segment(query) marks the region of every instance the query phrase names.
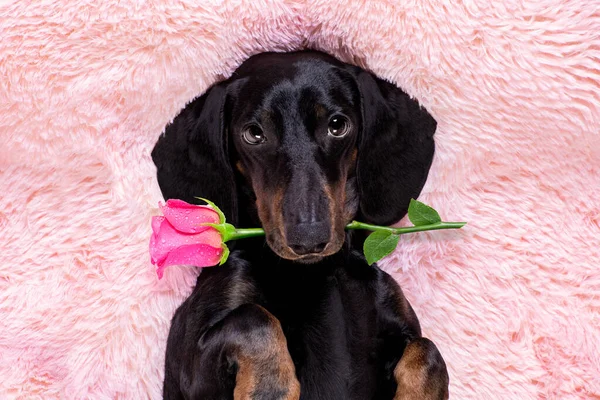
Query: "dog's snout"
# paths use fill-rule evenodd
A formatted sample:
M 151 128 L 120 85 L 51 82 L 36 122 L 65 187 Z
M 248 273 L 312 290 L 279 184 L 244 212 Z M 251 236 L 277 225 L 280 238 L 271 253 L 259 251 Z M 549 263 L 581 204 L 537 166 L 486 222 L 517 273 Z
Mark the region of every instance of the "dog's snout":
M 331 239 L 332 224 L 330 210 L 330 200 L 326 193 L 324 185 L 320 178 L 321 174 L 317 171 L 295 171 L 286 192 L 282 210 L 286 244 L 297 256 L 322 253 Z
M 288 245 L 297 255 L 316 254 L 320 253 L 323 251 L 330 240 L 330 226 L 329 222 L 309 222 L 307 223 L 301 223 L 288 227 L 286 234 Z

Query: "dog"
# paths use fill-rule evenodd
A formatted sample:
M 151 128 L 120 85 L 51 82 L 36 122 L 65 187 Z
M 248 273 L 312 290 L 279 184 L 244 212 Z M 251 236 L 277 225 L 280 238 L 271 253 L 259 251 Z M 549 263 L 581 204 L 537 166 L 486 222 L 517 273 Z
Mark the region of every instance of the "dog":
M 164 199 L 175 198 L 198 204 L 197 196 L 211 200 L 223 210 L 228 221 L 238 227 L 264 227 L 265 237 L 234 241 L 227 263 L 203 270 L 193 291 L 173 315 L 166 350 L 163 392 L 165 399 L 328 399 L 448 399 L 448 377 L 445 363 L 434 343 L 422 336 L 418 318 L 396 282 L 376 265 L 368 265 L 361 251 L 367 233 L 344 230 L 352 219 L 379 225 L 392 225 L 406 214 L 410 198 L 417 198 L 427 178 L 434 153 L 434 134 L 437 123 L 431 115 L 399 88 L 365 70 L 317 51 L 308 50 L 284 53 L 260 53 L 249 58 L 226 80 L 215 85 L 190 103 L 168 124 L 151 153 Z

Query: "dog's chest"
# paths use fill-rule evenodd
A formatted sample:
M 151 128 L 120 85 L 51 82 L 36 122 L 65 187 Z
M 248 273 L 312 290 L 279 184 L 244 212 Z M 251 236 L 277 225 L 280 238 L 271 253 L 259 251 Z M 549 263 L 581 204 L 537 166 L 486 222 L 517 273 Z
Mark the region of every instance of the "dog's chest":
M 331 271 L 331 273 L 313 274 L 281 274 L 278 281 L 270 280 L 261 283 L 264 300 L 264 307 L 276 316 L 281 322 L 302 388 L 303 398 L 310 399 L 318 399 L 322 398 L 369 399 L 375 390 L 378 370 L 377 353 L 378 353 L 377 316 L 375 304 L 375 294 L 368 282 L 352 279 L 339 271 Z

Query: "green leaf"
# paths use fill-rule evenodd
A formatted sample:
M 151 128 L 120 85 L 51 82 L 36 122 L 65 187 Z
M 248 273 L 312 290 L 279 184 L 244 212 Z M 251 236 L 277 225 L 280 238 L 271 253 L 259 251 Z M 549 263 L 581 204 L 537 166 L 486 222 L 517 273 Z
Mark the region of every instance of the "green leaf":
M 437 211 L 431 207 L 425 204 L 414 199 L 411 199 L 408 210 L 408 215 L 410 220 L 414 226 L 420 226 L 434 224 L 442 222 L 441 218 Z
M 219 265 L 223 265 L 227 260 L 230 254 L 230 251 L 228 247 L 224 244 L 223 245 L 223 249 L 224 251 L 221 258 Z
M 388 231 L 376 231 L 368 236 L 364 243 L 363 250 L 368 264 L 371 265 L 393 252 L 399 242 L 400 236 Z

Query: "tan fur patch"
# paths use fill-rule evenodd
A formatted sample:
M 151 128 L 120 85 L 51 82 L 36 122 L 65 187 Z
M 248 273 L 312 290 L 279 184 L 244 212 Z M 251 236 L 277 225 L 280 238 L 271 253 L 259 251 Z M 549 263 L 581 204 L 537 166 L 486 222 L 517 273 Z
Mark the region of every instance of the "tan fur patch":
M 249 358 L 240 355 L 238 358 L 238 371 L 236 377 L 236 385 L 234 389 L 234 400 L 245 400 L 250 398 L 251 394 L 255 392 L 256 381 L 254 369 L 251 362 Z
M 319 104 L 315 104 L 314 109 L 316 117 L 320 119 L 321 118 L 322 118 L 326 115 L 327 111 L 323 106 Z
M 331 229 L 330 233 L 331 243 L 325 254 L 332 254 L 338 251 L 342 245 L 345 238 L 345 234 L 344 231 L 346 222 L 344 214 L 345 192 L 343 189 L 345 186 L 345 177 L 343 179 L 333 185 L 324 185 L 324 191 L 329 201 L 330 223 Z
M 398 386 L 394 400 L 448 400 L 448 386 L 447 373 L 444 374 L 439 371 L 432 372 L 428 364 L 429 356 L 427 348 L 421 346 L 419 342 L 412 342 L 406 348 L 402 357 L 398 363 L 394 371 L 394 376 Z
M 297 400 L 300 396 L 300 385 L 296 375 L 295 368 L 287 347 L 287 342 L 279 321 L 265 309 L 265 313 L 269 318 L 269 326 L 265 334 L 255 338 L 242 345 L 238 346 L 237 356 L 238 366 L 238 372 L 236 378 L 236 386 L 234 390 L 234 400 L 240 400 L 252 399 L 255 392 L 269 393 L 283 393 L 283 400 Z
M 244 175 L 246 175 L 246 172 L 244 167 L 241 161 L 238 161 L 236 164 L 236 169 L 241 173 Z

